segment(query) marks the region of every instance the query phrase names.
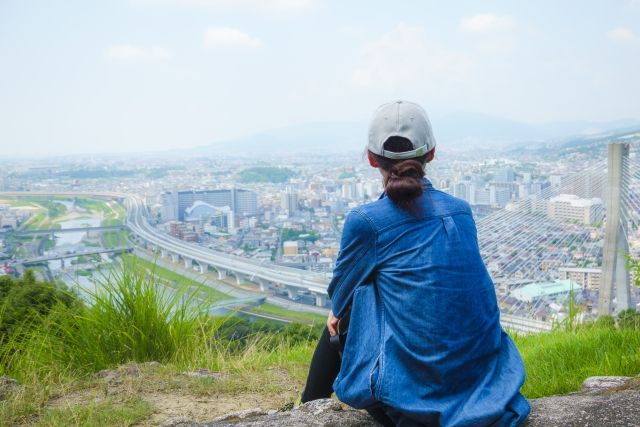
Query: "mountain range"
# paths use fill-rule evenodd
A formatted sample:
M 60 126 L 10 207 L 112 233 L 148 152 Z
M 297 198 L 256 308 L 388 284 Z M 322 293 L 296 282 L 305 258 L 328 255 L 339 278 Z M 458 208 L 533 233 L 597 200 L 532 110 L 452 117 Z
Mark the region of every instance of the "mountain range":
M 640 120 L 631 119 L 602 122 L 579 121 L 536 124 L 524 123 L 477 113 L 456 113 L 432 119 L 433 130 L 440 149 L 447 151 L 466 151 L 476 149 L 505 149 L 517 147 L 533 148 L 539 146 L 560 145 L 567 142 L 616 133 L 622 133 L 640 130 Z M 367 122 L 319 122 L 302 124 L 269 130 L 230 140 L 221 141 L 187 150 L 189 154 L 206 155 L 216 154 L 235 155 L 266 155 L 346 152 L 363 150 L 367 140 Z

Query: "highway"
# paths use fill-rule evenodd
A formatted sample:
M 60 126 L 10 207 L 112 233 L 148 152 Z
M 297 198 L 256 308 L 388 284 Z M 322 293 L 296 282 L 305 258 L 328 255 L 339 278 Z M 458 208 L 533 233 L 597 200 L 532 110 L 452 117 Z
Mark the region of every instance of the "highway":
M 188 243 L 167 235 L 157 230 L 149 224 L 146 215 L 147 211 L 142 200 L 134 196 L 126 196 L 125 203 L 128 211 L 127 226 L 140 238 L 152 245 L 188 259 L 194 260 L 200 264 L 213 266 L 217 269 L 230 271 L 247 276 L 250 280 L 261 279 L 268 282 L 278 283 L 290 288 L 309 291 L 315 294 L 326 295 L 328 280 L 324 275 L 293 268 L 278 266 L 260 261 L 256 261 L 213 251 L 203 247 Z

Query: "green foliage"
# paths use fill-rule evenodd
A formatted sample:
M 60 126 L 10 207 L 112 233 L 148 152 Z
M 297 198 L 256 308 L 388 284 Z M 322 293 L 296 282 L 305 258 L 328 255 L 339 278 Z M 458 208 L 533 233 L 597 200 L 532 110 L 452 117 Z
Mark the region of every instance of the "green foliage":
M 304 231 L 295 230 L 288 228 L 283 228 L 281 236 L 283 242 L 291 240 L 302 240 L 314 242 L 320 238 L 320 236 L 317 231 L 312 230 L 308 231 Z
M 0 345 L 9 339 L 11 335 L 19 332 L 23 335 L 28 329 L 37 328 L 42 324 L 42 320 L 58 305 L 62 305 L 67 309 L 73 310 L 77 309 L 79 303 L 74 296 L 65 290 L 61 289 L 50 283 L 37 281 L 32 271 L 28 269 L 21 279 L 14 279 L 8 276 L 0 277 Z
M 635 286 L 640 287 L 640 260 L 638 259 L 634 259 L 629 256 L 627 256 L 627 267 L 630 271 L 634 280 L 633 283 Z
M 50 202 L 46 202 L 42 204 L 47 208 L 48 215 L 50 219 L 53 219 L 63 215 L 66 213 L 66 206 L 60 203 L 59 203 L 51 201 Z
M 220 340 L 232 343 L 235 350 L 241 350 L 245 348 L 249 342 L 259 339 L 265 341 L 265 348 L 275 348 L 283 342 L 293 346 L 304 343 L 313 342 L 318 340 L 322 331 L 323 325 L 305 325 L 297 323 L 293 323 L 286 325 L 269 321 L 259 320 L 252 321 L 239 317 L 230 317 L 216 329 L 215 337 Z
M 625 329 L 629 329 L 640 330 L 640 312 L 638 312 L 634 309 L 628 309 L 621 311 L 618 315 L 618 327 Z
M 527 375 L 522 391 L 526 397 L 533 398 L 566 393 L 579 390 L 582 382 L 589 376 L 608 375 L 634 376 L 640 372 L 640 334 L 637 330 L 626 328 L 616 328 L 612 323 L 613 318 L 605 317 L 595 322 L 578 326 L 572 330 L 557 329 L 551 332 L 521 336 L 515 335 L 514 340 L 524 361 Z
M 244 170 L 239 173 L 239 181 L 243 183 L 267 183 L 265 182 L 274 183 L 284 183 L 297 174 L 292 170 L 287 168 L 273 167 L 253 167 Z

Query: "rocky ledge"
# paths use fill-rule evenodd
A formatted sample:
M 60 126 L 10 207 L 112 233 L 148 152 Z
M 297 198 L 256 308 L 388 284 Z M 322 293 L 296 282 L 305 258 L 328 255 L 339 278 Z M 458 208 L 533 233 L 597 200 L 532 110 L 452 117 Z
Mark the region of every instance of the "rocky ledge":
M 591 426 L 598 427 L 621 426 L 640 426 L 640 377 L 592 377 L 585 380 L 581 392 L 531 400 L 532 413 L 523 426 L 530 427 L 564 427 Z M 260 409 L 253 409 L 221 416 L 202 425 L 183 418 L 170 419 L 162 427 L 220 427 L 315 426 L 347 427 L 374 426 L 378 424 L 366 412 L 345 408 L 339 402 L 329 399 L 310 402 L 288 411 L 264 411 Z

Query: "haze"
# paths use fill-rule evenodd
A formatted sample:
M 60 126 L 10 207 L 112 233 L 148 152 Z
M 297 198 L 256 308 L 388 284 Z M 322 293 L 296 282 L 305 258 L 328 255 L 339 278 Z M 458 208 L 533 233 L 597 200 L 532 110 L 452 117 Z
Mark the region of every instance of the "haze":
M 68 2 L 1 0 L 0 9 L 0 156 L 153 151 L 188 148 L 238 138 L 269 129 L 319 122 L 366 121 L 376 105 L 394 98 L 407 98 L 421 103 L 433 117 L 462 112 L 474 112 L 527 123 L 574 121 L 597 122 L 640 118 L 638 70 L 640 66 L 640 1 L 622 1 L 457 2 L 453 6 L 440 1 L 387 2 L 320 0 L 126 0 L 102 2 L 72 1 Z

